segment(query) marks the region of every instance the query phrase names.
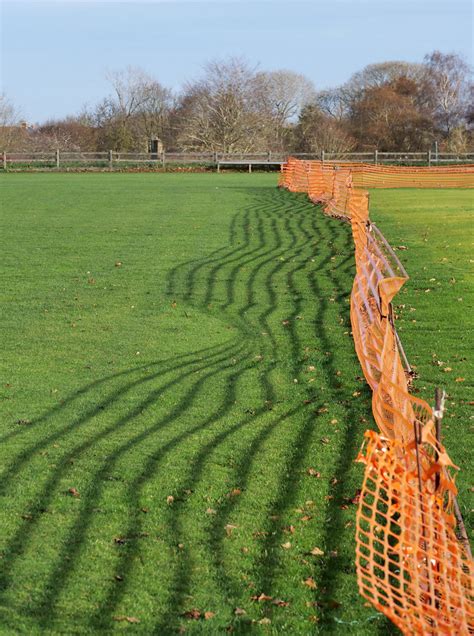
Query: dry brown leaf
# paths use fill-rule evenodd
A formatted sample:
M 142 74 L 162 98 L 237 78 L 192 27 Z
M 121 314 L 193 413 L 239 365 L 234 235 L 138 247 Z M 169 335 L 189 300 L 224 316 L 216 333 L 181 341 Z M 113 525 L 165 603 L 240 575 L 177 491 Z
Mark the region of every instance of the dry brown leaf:
M 290 549 L 291 547 L 291 542 L 287 542 L 282 544 L 281 543 L 281 547 L 286 550 Z
M 232 535 L 233 530 L 237 528 L 237 526 L 232 524 L 226 524 L 225 529 L 226 533 L 228 537 Z
M 274 598 L 271 596 L 269 596 L 263 593 L 259 594 L 261 595 L 255 595 L 251 596 L 251 600 L 259 602 L 270 601 Z
M 234 615 L 238 616 L 242 616 L 247 614 L 247 612 L 243 609 L 239 607 L 236 607 L 234 610 Z
M 258 621 L 259 624 L 266 625 L 271 624 L 271 620 L 267 617 L 265 617 Z
M 455 379 L 455 382 L 464 382 L 465 380 L 465 378 L 463 377 L 459 377 Z
M 309 577 L 303 581 L 304 585 L 312 589 L 317 589 L 317 587 L 316 583 L 312 577 Z
M 192 609 L 187 611 L 182 614 L 186 618 L 194 620 L 199 620 L 201 616 L 201 612 L 198 609 L 194 608 Z
M 80 493 L 78 492 L 76 488 L 73 487 L 68 489 L 68 494 L 69 494 L 74 497 L 78 498 L 80 497 Z
M 274 599 L 272 602 L 272 604 L 277 606 L 280 607 L 285 607 L 289 606 L 289 602 L 285 601 L 281 599 Z
M 324 551 L 317 547 L 315 547 L 308 553 L 314 556 L 322 556 L 324 555 Z
M 209 508 L 206 510 L 206 514 L 212 515 L 216 514 L 216 510 L 212 509 L 213 508 Z
M 209 620 L 215 617 L 215 613 L 211 611 L 206 611 L 204 614 L 204 618 L 205 620 Z
M 120 621 L 118 622 L 124 621 L 130 623 L 140 623 L 140 619 L 137 618 L 132 616 L 114 616 L 113 619 L 115 621 Z
M 309 475 L 316 478 L 320 478 L 321 477 L 321 473 L 315 469 L 313 468 L 308 468 L 306 472 Z

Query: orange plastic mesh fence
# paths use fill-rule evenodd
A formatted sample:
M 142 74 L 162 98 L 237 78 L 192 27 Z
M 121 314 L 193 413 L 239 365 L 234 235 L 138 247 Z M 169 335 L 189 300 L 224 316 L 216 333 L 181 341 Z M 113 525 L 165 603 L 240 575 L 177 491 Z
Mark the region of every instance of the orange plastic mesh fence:
M 355 251 L 356 272 L 351 297 L 351 322 L 356 351 L 366 379 L 373 392 L 372 411 L 380 432 L 369 431 L 358 459 L 366 465 L 357 518 L 356 543 L 356 565 L 360 593 L 407 634 L 474 634 L 473 589 L 473 563 L 456 534 L 456 519 L 453 513 L 454 500 L 457 490 L 454 481 L 454 466 L 442 444 L 436 439 L 433 411 L 427 403 L 411 395 L 394 325 L 391 301 L 408 278 L 403 267 L 378 229 L 370 223 L 368 192 L 356 186 L 363 184 L 372 187 L 474 187 L 474 166 L 439 168 L 395 168 L 349 164 L 329 164 L 316 161 L 302 161 L 291 158 L 282 170 L 280 185 L 293 192 L 306 192 L 313 202 L 322 204 L 326 213 L 351 222 Z

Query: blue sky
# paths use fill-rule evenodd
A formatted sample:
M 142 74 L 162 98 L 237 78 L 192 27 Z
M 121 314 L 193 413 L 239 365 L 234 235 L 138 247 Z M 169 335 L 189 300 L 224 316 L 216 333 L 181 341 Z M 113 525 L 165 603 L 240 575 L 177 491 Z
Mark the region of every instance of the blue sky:
M 206 60 L 229 55 L 242 55 L 265 70 L 285 68 L 305 74 L 319 89 L 342 83 L 354 72 L 371 63 L 388 60 L 421 61 L 424 54 L 435 49 L 460 53 L 472 64 L 472 4 L 470 0 L 285 0 L 219 0 L 204 2 L 200 0 L 157 0 L 118 2 L 111 0 L 69 0 L 44 2 L 40 0 L 3 0 L 1 20 L 1 87 L 29 121 L 34 122 L 78 112 L 83 104 L 94 104 L 108 93 L 106 72 L 131 65 L 141 67 L 165 85 L 177 89 L 186 81 L 199 75 Z

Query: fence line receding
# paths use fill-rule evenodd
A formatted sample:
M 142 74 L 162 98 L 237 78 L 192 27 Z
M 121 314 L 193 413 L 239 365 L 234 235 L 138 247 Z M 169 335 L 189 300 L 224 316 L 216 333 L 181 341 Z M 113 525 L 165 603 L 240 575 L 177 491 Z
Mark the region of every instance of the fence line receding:
M 472 600 L 473 586 L 473 564 L 468 543 L 459 536 L 454 465 L 437 435 L 436 425 L 443 413 L 435 411 L 424 401 L 410 394 L 408 374 L 402 363 L 401 346 L 394 325 L 392 300 L 407 280 L 407 274 L 381 233 L 369 222 L 369 193 L 363 187 L 474 187 L 474 166 L 427 168 L 392 168 L 360 164 L 334 164 L 290 158 L 282 170 L 280 185 L 293 192 L 306 192 L 312 202 L 322 204 L 326 213 L 350 222 L 355 246 L 356 274 L 351 295 L 351 322 L 356 351 L 366 379 L 372 390 L 372 411 L 380 432 L 368 431 L 358 459 L 366 465 L 356 521 L 356 570 L 360 593 L 389 618 L 406 634 L 472 634 L 474 629 Z

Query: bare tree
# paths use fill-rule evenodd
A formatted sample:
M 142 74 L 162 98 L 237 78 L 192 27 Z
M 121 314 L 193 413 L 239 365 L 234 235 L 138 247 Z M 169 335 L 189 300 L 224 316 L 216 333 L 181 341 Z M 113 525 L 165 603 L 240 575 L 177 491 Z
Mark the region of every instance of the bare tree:
M 302 111 L 297 125 L 294 132 L 295 142 L 295 149 L 300 152 L 320 153 L 323 150 L 327 152 L 340 154 L 349 152 L 355 148 L 356 142 L 354 138 L 348 133 L 344 125 L 322 112 L 318 105 L 313 104 L 305 107 Z
M 173 103 L 172 92 L 139 68 L 129 67 L 125 70 L 109 73 L 107 77 L 114 91 L 95 108 L 95 124 L 101 129 L 102 145 L 121 151 L 134 150 L 145 150 L 148 138 L 153 135 L 163 137 L 167 126 L 169 114 Z
M 249 152 L 258 148 L 263 132 L 263 122 L 254 93 L 255 71 L 242 58 L 231 58 L 227 60 L 214 60 L 205 66 L 204 75 L 201 79 L 186 86 L 182 95 L 179 109 L 178 124 L 180 131 L 180 142 L 186 149 L 216 151 L 227 153 L 238 152 Z
M 254 93 L 257 103 L 256 107 L 263 117 L 266 129 L 267 146 L 271 149 L 283 150 L 290 125 L 296 121 L 303 107 L 314 100 L 316 93 L 313 83 L 303 75 L 287 70 L 274 71 L 257 73 L 253 82 L 255 86 Z
M 0 150 L 3 151 L 18 150 L 22 141 L 24 136 L 24 132 L 20 125 L 20 114 L 12 102 L 3 92 L 0 96 Z
M 471 84 L 472 71 L 466 62 L 458 55 L 453 53 L 445 54 L 439 51 L 434 51 L 424 57 L 426 73 L 425 77 L 427 90 L 433 109 L 433 117 L 440 128 L 448 137 L 452 130 L 468 118 L 468 111 L 471 106 L 469 97 Z

